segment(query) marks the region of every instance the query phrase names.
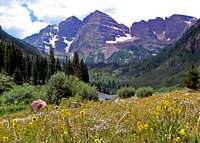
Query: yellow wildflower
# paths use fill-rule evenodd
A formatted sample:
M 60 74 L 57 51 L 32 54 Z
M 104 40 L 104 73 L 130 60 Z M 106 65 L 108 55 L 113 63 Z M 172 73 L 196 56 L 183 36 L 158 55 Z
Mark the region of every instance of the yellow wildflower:
M 33 114 L 32 121 L 33 122 L 37 121 L 37 117 L 34 115 Z
M 100 139 L 95 139 L 94 142 L 97 143 L 101 143 Z
M 187 134 L 185 130 L 183 129 L 181 129 L 178 133 L 182 136 L 187 136 Z
M 16 124 L 17 122 L 16 118 L 15 120 L 14 118 L 12 121 L 12 124 Z
M 15 119 L 13 119 L 11 123 L 12 123 L 12 126 L 14 129 L 17 128 L 17 120 Z
M 6 136 L 3 136 L 2 139 L 3 142 L 8 142 L 9 140 L 10 139 Z
M 66 128 L 63 130 L 63 134 L 66 135 L 68 134 L 68 132 Z
M 79 113 L 80 116 L 84 116 L 85 115 L 85 111 L 83 110 L 82 109 Z
M 66 117 L 70 117 L 71 115 L 71 114 L 68 110 L 65 114 Z
M 176 140 L 176 142 L 181 142 L 181 138 L 179 137 L 177 137 Z
M 142 131 L 143 130 L 147 130 L 149 126 L 148 124 L 143 124 L 139 122 L 137 125 L 138 126 L 138 130 Z
M 144 124 L 143 127 L 145 130 L 148 129 L 149 125 L 148 127 L 148 124 Z
M 28 125 L 29 128 L 33 128 L 33 122 L 30 122 Z
M 12 126 L 14 129 L 17 128 L 17 124 L 12 124 Z
M 45 122 L 50 120 L 49 116 L 47 115 L 45 115 L 44 120 Z

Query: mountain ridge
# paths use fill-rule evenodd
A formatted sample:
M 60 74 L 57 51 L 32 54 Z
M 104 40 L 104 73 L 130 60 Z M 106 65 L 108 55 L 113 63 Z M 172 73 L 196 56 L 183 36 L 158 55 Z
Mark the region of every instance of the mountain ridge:
M 73 54 L 77 50 L 83 59 L 84 58 L 86 62 L 90 64 L 97 63 L 111 63 L 124 64 L 128 63 L 141 61 L 156 55 L 164 48 L 171 44 L 180 38 L 183 33 L 192 25 L 194 24 L 197 19 L 193 17 L 189 16 L 175 14 L 169 17 L 163 18 L 159 18 L 151 19 L 147 21 L 134 22 L 130 28 L 116 21 L 108 15 L 100 11 L 96 10 L 84 18 L 83 21 L 80 20 L 74 16 L 70 17 L 63 21 L 58 25 L 52 25 L 48 26 L 40 31 L 39 34 L 34 34 L 24 39 L 27 42 L 33 45 L 41 50 L 46 50 L 50 47 L 55 48 L 55 54 L 62 57 Z M 66 34 L 71 33 L 71 36 Z
M 5 42 L 11 42 L 17 47 L 22 50 L 23 53 L 35 55 L 39 55 L 41 54 L 36 48 L 25 42 L 19 39 L 15 38 L 4 31 L 0 25 L 0 41 Z

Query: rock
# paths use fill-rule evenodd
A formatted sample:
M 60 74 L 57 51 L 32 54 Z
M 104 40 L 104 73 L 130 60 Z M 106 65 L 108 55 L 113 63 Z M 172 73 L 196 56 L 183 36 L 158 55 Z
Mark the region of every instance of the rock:
M 80 108 L 81 107 L 81 103 L 75 102 L 73 102 L 70 106 L 70 108 Z
M 32 102 L 31 106 L 33 111 L 36 112 L 40 110 L 41 109 L 48 108 L 47 103 L 44 101 L 40 99 L 38 100 L 36 100 Z

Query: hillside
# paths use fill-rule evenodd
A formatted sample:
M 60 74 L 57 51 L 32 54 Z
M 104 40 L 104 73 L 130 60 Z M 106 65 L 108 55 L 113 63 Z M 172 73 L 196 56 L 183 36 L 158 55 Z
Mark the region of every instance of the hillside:
M 15 38 L 8 34 L 4 31 L 3 30 L 0 25 L 0 41 L 6 43 L 11 43 L 15 45 L 15 47 L 21 49 L 23 53 L 35 55 L 39 55 L 40 53 L 37 49 L 29 44 L 28 44 L 25 42 L 19 39 Z
M 200 23 L 199 21 L 185 32 L 182 37 L 178 41 L 166 48 L 159 54 L 156 56 L 141 62 L 126 65 L 122 66 L 108 66 L 110 65 L 104 66 L 98 66 L 91 68 L 91 76 L 94 83 L 97 77 L 94 73 L 104 73 L 104 75 L 108 75 L 109 78 L 115 81 L 119 86 L 123 86 L 130 85 L 138 87 L 139 86 L 150 86 L 158 88 L 161 87 L 179 86 L 183 86 L 183 80 L 185 76 L 188 66 L 192 64 L 199 65 L 200 53 Z
M 132 67 L 129 68 L 136 70 L 132 72 L 131 72 L 136 74 L 136 72 L 137 72 L 139 76 L 134 79 L 134 83 L 140 85 L 138 86 L 143 85 L 164 86 L 178 86 L 182 85 L 182 82 L 188 66 L 192 64 L 199 65 L 200 53 L 199 49 L 200 47 L 199 43 L 200 37 L 200 23 L 199 20 L 196 24 L 186 31 L 180 39 L 179 41 L 178 41 L 169 48 L 161 52 L 161 54 L 157 56 L 146 62 L 140 63 L 141 64 L 140 69 L 135 67 L 139 65 Z

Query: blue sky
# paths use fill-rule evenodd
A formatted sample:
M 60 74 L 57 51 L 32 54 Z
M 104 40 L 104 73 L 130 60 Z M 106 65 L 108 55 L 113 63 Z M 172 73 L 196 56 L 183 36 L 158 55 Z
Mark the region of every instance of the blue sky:
M 0 24 L 3 28 L 7 32 L 12 35 L 19 38 L 23 38 L 37 32 L 41 29 L 45 27 L 49 24 L 56 24 L 70 16 L 74 15 L 81 19 L 82 19 L 91 12 L 97 9 L 106 13 L 111 16 L 120 23 L 124 23 L 125 25 L 130 26 L 134 22 L 151 19 L 157 17 L 163 17 L 169 16 L 173 14 L 182 14 L 192 16 L 199 18 L 200 16 L 199 10 L 200 0 L 0 0 Z

